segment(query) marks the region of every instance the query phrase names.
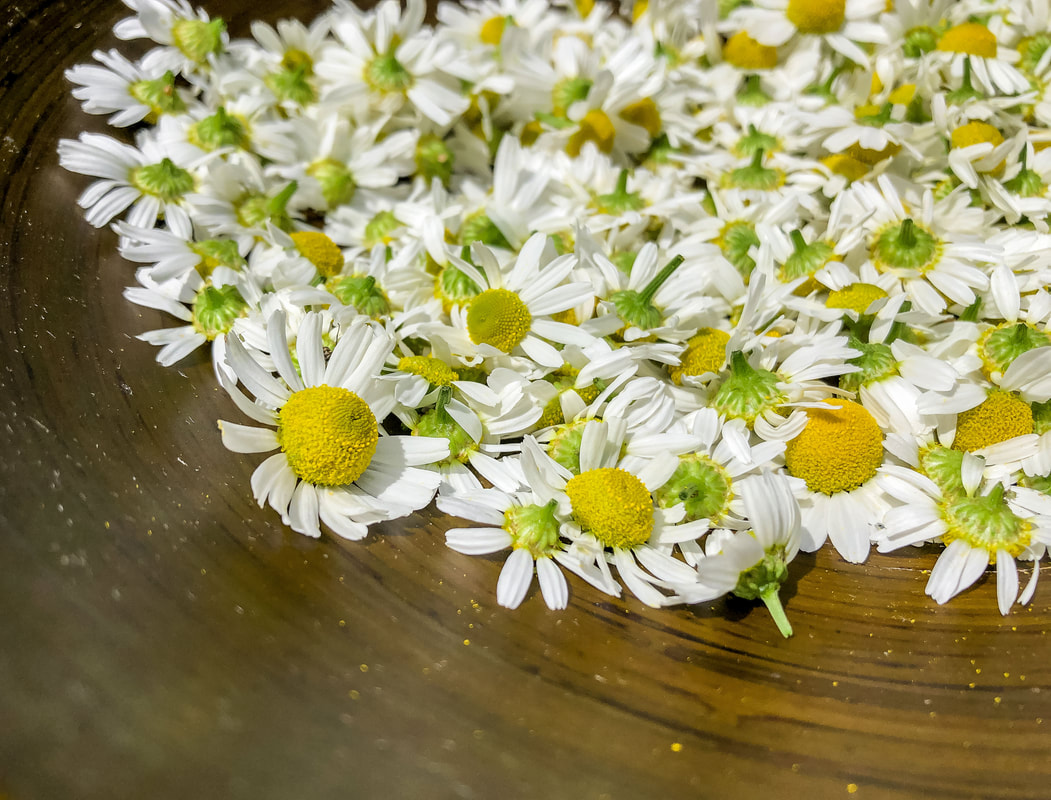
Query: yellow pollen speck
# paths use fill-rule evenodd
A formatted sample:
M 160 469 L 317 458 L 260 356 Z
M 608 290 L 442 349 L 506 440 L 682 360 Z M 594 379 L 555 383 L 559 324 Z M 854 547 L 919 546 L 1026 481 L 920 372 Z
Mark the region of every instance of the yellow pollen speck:
M 676 742 L 671 744 L 670 748 L 672 751 L 677 753 L 683 751 L 683 744 Z
M 470 639 L 465 638 L 463 641 L 463 645 L 465 646 L 469 646 L 471 643 Z
M 802 34 L 826 34 L 838 31 L 844 24 L 846 0 L 789 0 L 785 13 L 788 19 Z
M 291 469 L 302 480 L 321 486 L 334 486 L 350 484 L 361 476 L 370 464 L 378 441 L 378 425 L 375 417 L 366 402 L 349 390 L 337 387 L 317 386 L 294 392 L 279 412 L 277 437 Z
M 599 468 L 584 472 L 570 479 L 565 490 L 571 502 L 573 517 L 585 532 L 589 533 L 605 545 L 614 548 L 632 548 L 648 541 L 654 527 L 654 507 L 651 494 L 638 478 L 625 470 L 614 468 Z
M 995 35 L 985 26 L 979 23 L 967 22 L 951 28 L 942 35 L 938 42 L 937 47 L 939 51 L 963 53 L 969 55 L 988 58 L 995 58 L 997 53 L 997 41 Z
M 883 459 L 882 432 L 872 415 L 861 405 L 844 399 L 835 398 L 824 401 L 825 408 L 807 408 L 808 421 L 802 432 L 787 444 L 785 455 L 786 468 L 792 476 L 804 479 L 809 490 L 829 495 L 858 488 L 874 476 Z
M 847 792 L 852 795 L 858 791 L 858 787 L 856 783 L 851 783 L 847 785 Z
M 566 152 L 573 157 L 577 157 L 586 142 L 593 142 L 600 152 L 609 154 L 612 150 L 616 132 L 614 125 L 606 113 L 597 109 L 589 110 L 580 122 L 578 130 L 572 134 L 566 146 Z
M 324 233 L 316 231 L 299 231 L 289 234 L 300 254 L 313 264 L 323 277 L 332 277 L 340 274 L 344 265 L 344 255 L 336 243 Z
M 835 174 L 840 175 L 851 181 L 860 180 L 869 172 L 869 165 L 845 154 L 833 154 L 820 159 L 822 164 Z
M 360 697 L 360 692 L 352 689 L 348 693 L 348 697 L 353 700 L 358 700 Z
M 874 302 L 888 296 L 884 290 L 876 285 L 859 282 L 831 292 L 826 302 L 827 308 L 837 308 L 851 310 L 863 315 Z
M 362 673 L 366 673 L 370 670 L 368 665 L 363 663 L 359 667 L 359 668 Z
M 661 121 L 659 109 L 654 101 L 648 97 L 644 97 L 626 105 L 618 114 L 622 119 L 645 129 L 651 138 L 657 137 L 661 130 Z
M 433 357 L 423 356 L 410 356 L 399 359 L 397 370 L 426 378 L 432 386 L 448 386 L 459 379 L 459 374 L 441 360 Z
M 532 318 L 525 303 L 514 292 L 504 289 L 488 289 L 473 298 L 468 307 L 466 322 L 470 339 L 476 344 L 486 343 L 506 353 L 510 351 L 523 340 L 530 330 Z
M 777 47 L 760 44 L 743 30 L 730 37 L 723 49 L 723 56 L 726 61 L 739 69 L 751 71 L 771 69 L 777 66 Z
M 985 401 L 973 408 L 958 415 L 956 435 L 952 447 L 956 450 L 970 452 L 1023 435 L 1033 433 L 1034 429 L 1034 421 L 1031 407 L 1022 400 L 1007 392 L 994 390 Z
M 494 16 L 485 21 L 480 28 L 479 37 L 483 44 L 493 46 L 498 46 L 501 42 L 506 24 L 506 17 L 500 16 Z
M 710 372 L 718 372 L 726 362 L 725 347 L 730 338 L 728 332 L 711 328 L 703 328 L 687 342 L 687 347 L 680 357 L 680 364 L 668 367 L 669 374 L 675 384 L 681 384 L 683 376 L 697 376 Z

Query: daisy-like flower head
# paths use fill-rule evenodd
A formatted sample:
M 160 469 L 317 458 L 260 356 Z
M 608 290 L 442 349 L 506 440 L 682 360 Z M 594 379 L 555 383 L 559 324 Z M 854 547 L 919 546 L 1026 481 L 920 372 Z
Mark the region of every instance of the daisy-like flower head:
M 115 24 L 114 33 L 118 38 L 126 40 L 148 38 L 162 46 L 149 52 L 143 61 L 162 70 L 174 70 L 190 76 L 194 70 L 205 67 L 211 57 L 223 52 L 228 41 L 225 22 L 221 18 L 211 19 L 203 9 L 195 9 L 185 0 L 123 0 L 124 4 L 137 13 Z
M 594 295 L 590 283 L 569 282 L 576 262 L 575 255 L 554 256 L 554 250 L 545 234 L 535 234 L 524 245 L 512 264 L 503 267 L 492 250 L 482 245 L 476 245 L 470 250 L 478 267 L 461 259 L 451 258 L 452 264 L 481 290 L 464 306 L 455 306 L 451 312 L 452 326 L 430 326 L 427 331 L 436 350 L 469 365 L 475 365 L 486 359 L 503 359 L 510 355 L 524 357 L 547 369 L 559 368 L 565 362 L 558 350 L 545 339 L 559 343 L 587 346 L 594 338 L 574 325 L 555 321 L 550 316 L 581 304 Z
M 316 66 L 316 72 L 325 83 L 322 95 L 322 102 L 346 104 L 354 117 L 367 123 L 377 113 L 396 113 L 407 103 L 421 115 L 440 127 L 449 126 L 468 106 L 468 101 L 457 89 L 453 80 L 443 72 L 442 65 L 453 58 L 455 49 L 452 43 L 435 36 L 433 31 L 423 28 L 426 6 L 423 0 L 410 0 L 403 13 L 397 2 L 389 0 L 381 3 L 372 11 L 364 12 L 347 2 L 339 3 L 332 19 L 332 31 L 342 46 L 330 45 Z
M 287 109 L 307 106 L 317 101 L 318 91 L 314 68 L 315 63 L 321 55 L 323 46 L 328 43 L 329 19 L 326 14 L 317 18 L 307 27 L 297 20 L 287 19 L 278 22 L 276 28 L 259 21 L 252 22 L 251 31 L 257 45 L 239 41 L 231 46 L 253 73 L 261 74 L 263 83 L 276 102 Z
M 707 530 L 707 519 L 682 523 L 685 511 L 681 504 L 666 509 L 658 505 L 652 495 L 673 475 L 679 460 L 669 451 L 646 458 L 621 455 L 626 429 L 623 421 L 613 418 L 604 421 L 590 420 L 583 427 L 580 446 L 580 471 L 576 476 L 543 452 L 532 436 L 523 441 L 522 467 L 530 485 L 557 499 L 559 513 L 568 520 L 561 532 L 572 542 L 562 566 L 587 577 L 599 573 L 603 578 L 599 588 L 618 596 L 621 589 L 610 573 L 609 564 L 614 564 L 623 583 L 642 601 L 654 608 L 680 601 L 674 586 L 694 583 L 694 569 L 670 554 L 678 542 L 693 541 Z M 660 588 L 674 590 L 668 596 Z
M 761 599 L 766 606 L 783 636 L 787 638 L 793 633 L 779 598 L 779 591 L 787 576 L 787 566 L 798 553 L 800 542 L 800 511 L 788 479 L 783 475 L 768 471 L 742 479 L 738 485 L 744 510 L 750 529 L 737 532 L 719 531 L 710 534 L 705 543 L 706 556 L 698 565 L 698 587 L 683 589 L 686 602 L 704 602 L 729 592 L 748 600 Z
M 753 7 L 744 7 L 737 10 L 735 16 L 741 26 L 759 43 L 770 46 L 781 46 L 797 35 L 819 37 L 830 48 L 858 64 L 867 65 L 868 57 L 859 44 L 886 42 L 886 34 L 875 18 L 885 7 L 883 0 L 758 0 Z
M 787 474 L 801 480 L 797 493 L 801 500 L 804 533 L 802 547 L 809 552 L 816 551 L 828 538 L 844 559 L 853 563 L 866 561 L 875 524 L 890 506 L 875 480 L 879 468 L 884 462 L 883 434 L 874 416 L 859 403 L 840 398 L 833 398 L 806 407 L 807 421 L 803 431 L 786 443 L 785 462 Z
M 928 189 L 918 200 L 907 201 L 900 196 L 892 181 L 884 175 L 879 177 L 875 184 L 859 183 L 847 190 L 837 201 L 852 204 L 860 213 L 843 215 L 844 224 L 853 225 L 862 217 L 862 224 L 869 233 L 869 252 L 871 260 L 879 272 L 892 274 L 900 280 L 909 299 L 920 309 L 930 314 L 942 314 L 950 301 L 966 307 L 974 302 L 977 292 L 988 288 L 988 277 L 983 266 L 999 260 L 999 249 L 982 240 L 979 233 L 987 227 L 986 215 L 979 209 L 969 208 L 969 198 L 958 191 L 937 201 Z
M 960 85 L 947 95 L 949 102 L 961 105 L 970 100 L 986 95 L 1016 95 L 1030 89 L 1029 80 L 1012 64 L 1020 59 L 1018 51 L 999 45 L 996 34 L 987 26 L 980 22 L 968 20 L 953 26 L 940 34 L 935 49 L 926 55 L 925 59 L 931 66 L 953 76 L 959 76 Z M 973 87 L 972 80 L 978 83 L 978 88 Z
M 213 343 L 211 354 L 216 374 L 231 374 L 225 359 L 225 334 L 231 330 L 236 320 L 243 318 L 261 302 L 262 294 L 250 275 L 217 265 L 205 279 L 196 270 L 181 277 L 158 280 L 149 268 L 138 269 L 136 276 L 141 286 L 127 287 L 123 293 L 125 298 L 139 305 L 163 311 L 185 323 L 181 326 L 163 328 L 143 333 L 136 338 L 160 347 L 156 357 L 163 366 L 172 366 L 200 347 Z
M 155 123 L 163 114 L 175 114 L 185 111 L 187 106 L 182 91 L 176 87 L 175 76 L 171 71 L 149 71 L 129 61 L 116 50 L 105 52 L 95 50 L 92 57 L 102 65 L 78 65 L 65 72 L 66 79 L 78 86 L 71 94 L 83 102 L 83 110 L 90 114 L 112 114 L 107 121 L 115 127 L 125 127 L 144 120 Z
M 1005 616 L 1018 598 L 1019 583 L 1016 563 L 1018 559 L 1036 561 L 1051 541 L 1051 518 L 1033 513 L 1011 499 L 1002 483 L 983 481 L 984 460 L 968 453 L 959 461 L 958 482 L 963 491 L 948 494 L 938 484 L 909 468 L 889 466 L 883 467 L 879 480 L 885 490 L 904 504 L 887 512 L 879 544 L 879 552 L 890 552 L 908 545 L 936 541 L 946 544 L 931 573 L 925 592 L 941 605 L 976 582 L 991 563 L 996 565 L 998 607 Z M 1026 603 L 1032 592 L 1027 589 L 1022 596 Z M 1034 578 L 1038 568 L 1034 562 Z
M 455 494 L 439 496 L 437 503 L 439 509 L 451 515 L 481 523 L 488 527 L 452 528 L 446 531 L 446 543 L 452 549 L 468 555 L 488 554 L 510 549 L 497 583 L 497 603 L 512 610 L 522 603 L 530 587 L 535 571 L 545 603 L 552 610 L 564 609 L 568 602 L 568 585 L 556 563 L 566 558 L 565 545 L 560 536 L 561 521 L 557 515 L 556 500 L 546 500 L 531 491 L 505 492 L 495 489 L 479 489 Z
M 265 428 L 220 421 L 224 445 L 238 453 L 280 451 L 263 461 L 252 475 L 252 489 L 260 506 L 268 502 L 295 531 L 314 537 L 320 536 L 320 522 L 345 539 L 363 539 L 370 523 L 404 516 L 430 503 L 441 477 L 425 467 L 449 455 L 446 440 L 384 434 L 380 424 L 393 407 L 394 400 L 390 385 L 376 379 L 393 343 L 384 330 L 360 316 L 338 334 L 338 340 L 326 359 L 321 316 L 312 312 L 304 317 L 294 346 L 299 368 L 294 364 L 286 337 L 284 313 L 277 313 L 268 320 L 269 355 L 277 374 L 263 367 L 236 336 L 227 336 L 227 357 L 232 371 L 255 399 L 250 399 L 228 379 L 222 383 L 239 409 Z
M 188 195 L 194 191 L 199 181 L 195 171 L 204 163 L 200 151 L 188 144 L 171 143 L 164 133 L 168 118 L 163 118 L 158 136 L 140 132 L 136 146 L 122 143 L 105 135 L 84 133 L 76 140 L 62 140 L 59 144 L 60 164 L 68 170 L 100 179 L 90 185 L 78 200 L 88 222 L 96 227 L 102 227 L 130 207 L 126 219 L 132 226 L 151 228 L 162 214 L 177 231 L 192 230 L 186 203 Z

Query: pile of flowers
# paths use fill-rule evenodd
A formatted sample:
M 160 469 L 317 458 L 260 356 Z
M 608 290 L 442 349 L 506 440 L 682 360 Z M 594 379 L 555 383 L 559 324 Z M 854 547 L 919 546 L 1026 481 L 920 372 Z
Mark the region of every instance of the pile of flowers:
M 783 634 L 792 632 L 777 596 L 795 554 L 828 546 L 849 563 L 912 545 L 939 543 L 926 593 L 942 604 L 994 569 L 1000 613 L 1030 601 L 1051 534 L 1051 6 L 1047 0 L 639 0 L 616 6 L 585 0 L 473 0 L 437 6 L 437 25 L 427 25 L 423 0 L 385 0 L 369 11 L 342 0 L 312 22 L 253 23 L 249 40 L 230 40 L 223 21 L 180 0 L 123 0 L 135 12 L 114 29 L 119 39 L 153 41 L 137 61 L 113 49 L 66 73 L 84 109 L 125 130 L 118 138 L 87 133 L 59 145 L 62 166 L 95 179 L 78 201 L 92 226 L 113 226 L 124 258 L 139 265 L 128 300 L 170 314 L 176 324 L 140 334 L 167 366 L 204 347 L 243 422 L 220 421 L 222 442 L 236 453 L 269 453 L 252 474 L 251 492 L 300 534 L 363 539 L 371 527 L 430 505 L 466 522 L 445 532 L 448 546 L 470 556 L 507 552 L 495 586 L 500 605 L 517 607 L 536 578 L 548 607 L 566 607 L 569 572 L 612 596 L 626 589 L 649 606 L 706 602 L 729 592 L 765 602 Z

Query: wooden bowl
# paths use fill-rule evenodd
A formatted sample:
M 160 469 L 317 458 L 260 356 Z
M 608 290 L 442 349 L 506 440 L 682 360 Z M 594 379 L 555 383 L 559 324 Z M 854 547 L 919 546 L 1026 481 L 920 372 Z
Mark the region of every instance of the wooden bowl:
M 272 512 L 255 507 L 248 484 L 256 459 L 227 452 L 220 443 L 216 418 L 239 419 L 202 356 L 165 370 L 136 334 L 171 322 L 120 297 L 134 270 L 116 254 L 115 235 L 88 227 L 74 203 L 89 180 L 58 168 L 56 142 L 106 125 L 80 111 L 62 71 L 118 43 L 108 31 L 128 11 L 116 0 L 11 0 L 0 13 L 0 270 L 0 472 L 0 795 L 8 800 L 123 798 L 650 798 L 683 797 L 1034 798 L 1051 796 L 1051 590 L 1041 586 L 1031 607 L 999 617 L 993 577 L 941 608 L 922 594 L 936 550 L 916 550 L 849 566 L 829 550 L 797 559 L 784 599 L 797 636 L 783 641 L 763 608 L 730 599 L 707 606 L 654 612 L 632 599 L 614 601 L 573 580 L 570 608 L 551 613 L 535 593 L 514 613 L 495 605 L 499 561 L 462 557 L 443 545 L 449 521 L 433 510 L 387 526 L 360 544 L 310 540 L 284 529 Z M 313 17 L 323 2 L 216 0 L 208 5 L 241 37 L 253 18 Z

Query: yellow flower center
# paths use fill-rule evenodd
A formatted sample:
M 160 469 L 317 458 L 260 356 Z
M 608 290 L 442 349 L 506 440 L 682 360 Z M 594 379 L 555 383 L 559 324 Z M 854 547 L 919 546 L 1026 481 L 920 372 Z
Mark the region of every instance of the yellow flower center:
M 730 37 L 723 49 L 723 57 L 730 64 L 742 70 L 753 71 L 771 69 L 777 65 L 777 48 L 773 46 L 767 46 L 760 43 L 751 37 L 743 30 Z
M 459 375 L 444 362 L 437 358 L 425 356 L 410 356 L 399 359 L 397 370 L 426 378 L 431 385 L 439 387 L 451 385 L 454 381 L 459 380 Z
M 340 274 L 344 265 L 344 256 L 338 245 L 324 233 L 315 231 L 300 231 L 289 234 L 299 253 L 314 265 L 321 276 L 328 278 Z
M 683 377 L 701 375 L 711 372 L 718 372 L 726 362 L 726 344 L 730 338 L 728 332 L 711 328 L 701 328 L 696 335 L 687 342 L 687 347 L 680 357 L 680 364 L 668 367 L 669 375 L 676 384 L 681 384 Z
M 997 41 L 995 35 L 983 24 L 972 22 L 966 22 L 951 28 L 942 35 L 938 42 L 937 47 L 938 51 L 961 53 L 974 56 L 989 58 L 995 58 L 997 53 Z
M 911 103 L 916 93 L 916 85 L 911 83 L 905 84 L 893 90 L 888 96 L 888 101 L 896 105 L 907 105 Z
M 842 289 L 831 291 L 825 305 L 829 308 L 838 308 L 851 310 L 863 315 L 874 301 L 888 297 L 884 290 L 875 285 L 859 282 L 848 286 Z
M 506 24 L 506 17 L 500 16 L 495 16 L 488 19 L 480 28 L 479 37 L 483 44 L 493 46 L 498 46 L 501 42 Z
M 952 447 L 956 450 L 970 452 L 1002 442 L 1016 437 L 1034 432 L 1034 420 L 1031 407 L 1021 399 L 1007 392 L 995 389 L 987 399 L 973 409 L 960 413 L 958 417 L 956 434 Z
M 635 476 L 625 470 L 614 468 L 599 468 L 584 472 L 572 478 L 566 485 L 566 492 L 571 502 L 573 517 L 582 528 L 608 547 L 629 549 L 647 542 L 654 527 L 654 509 L 652 497 L 643 483 Z
M 833 154 L 821 159 L 821 163 L 834 173 L 842 176 L 851 181 L 859 180 L 865 176 L 869 171 L 869 165 L 857 159 L 845 154 Z
M 901 150 L 901 145 L 894 143 L 889 143 L 884 148 L 878 149 L 863 148 L 857 142 L 848 147 L 846 152 L 849 157 L 868 165 L 876 165 L 885 159 L 895 155 Z
M 488 289 L 471 299 L 467 314 L 467 330 L 472 341 L 476 344 L 488 344 L 506 353 L 510 351 L 523 340 L 530 330 L 532 318 L 525 303 L 514 292 L 504 289 Z
M 824 401 L 827 408 L 807 408 L 808 421 L 802 432 L 787 444 L 785 455 L 786 469 L 792 476 L 804 479 L 809 490 L 829 495 L 858 488 L 874 476 L 883 459 L 882 433 L 874 417 L 861 405 L 844 399 L 835 398 Z
M 786 16 L 801 33 L 810 34 L 822 34 L 833 33 L 841 28 L 845 19 L 845 12 L 846 0 L 789 0 L 786 10 Z
M 1003 136 L 997 128 L 983 121 L 974 120 L 954 129 L 951 134 L 951 148 L 962 148 L 983 143 L 989 143 L 996 146 L 1003 142 Z
M 654 100 L 649 97 L 644 97 L 638 100 L 628 104 L 619 112 L 619 116 L 624 120 L 645 129 L 651 138 L 657 137 L 661 131 L 661 120 L 659 110 Z
M 581 150 L 586 142 L 593 142 L 600 151 L 609 154 L 612 150 L 616 131 L 612 122 L 606 113 L 600 110 L 594 109 L 588 111 L 580 122 L 578 130 L 572 134 L 566 146 L 566 152 L 573 157 L 579 156 Z
M 360 477 L 370 464 L 378 443 L 378 424 L 366 401 L 347 389 L 322 385 L 294 392 L 279 412 L 277 437 L 291 469 L 300 479 L 319 486 L 337 486 L 351 484 Z
M 974 120 L 954 129 L 951 134 L 951 145 L 953 149 L 962 148 L 978 144 L 988 143 L 996 147 L 1004 141 L 1004 137 L 998 129 L 992 125 L 978 120 Z M 1002 173 L 1006 163 L 1002 161 L 994 167 L 988 171 L 994 175 Z

